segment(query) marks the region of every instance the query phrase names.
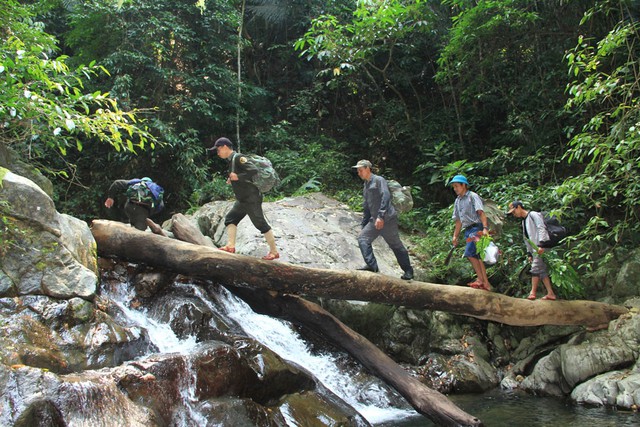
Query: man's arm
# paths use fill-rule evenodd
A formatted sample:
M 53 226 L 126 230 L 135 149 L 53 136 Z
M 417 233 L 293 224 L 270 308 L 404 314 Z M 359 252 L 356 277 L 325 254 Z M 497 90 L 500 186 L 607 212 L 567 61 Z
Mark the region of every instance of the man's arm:
M 125 193 L 129 185 L 129 180 L 117 180 L 112 183 L 107 192 L 107 198 L 105 201 L 105 207 L 110 208 L 114 205 L 114 200 L 120 195 Z
M 235 172 L 239 181 L 247 182 L 251 182 L 253 178 L 258 172 L 258 168 L 248 157 L 240 155 L 235 155 L 231 162 L 235 162 Z
M 384 220 L 386 213 L 389 209 L 391 202 L 391 194 L 388 185 L 387 181 L 383 178 L 378 176 L 379 184 L 378 188 L 380 189 L 381 197 L 380 207 L 377 213 L 377 219 Z
M 461 227 L 462 225 L 460 220 L 456 218 L 453 236 L 452 240 L 452 244 L 453 246 L 457 246 L 460 232 L 461 231 Z

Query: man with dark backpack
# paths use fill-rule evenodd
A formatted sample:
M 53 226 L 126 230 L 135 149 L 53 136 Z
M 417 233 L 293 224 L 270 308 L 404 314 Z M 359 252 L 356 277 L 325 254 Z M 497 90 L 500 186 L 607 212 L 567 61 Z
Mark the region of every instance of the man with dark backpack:
M 253 224 L 264 236 L 270 251 L 261 259 L 274 260 L 280 256 L 275 243 L 275 237 L 270 225 L 266 221 L 262 208 L 263 194 L 254 180 L 259 171 L 258 167 L 249 157 L 235 151 L 231 142 L 228 138 L 223 137 L 216 140 L 214 146 L 207 150 L 216 151 L 218 157 L 229 160 L 229 171 L 227 183 L 231 185 L 237 200 L 225 218 L 225 224 L 227 231 L 227 244 L 219 249 L 230 253 L 235 253 L 236 236 L 238 223 L 247 215 Z
M 556 296 L 553 290 L 547 267 L 544 261 L 540 256 L 545 250 L 545 243 L 550 241 L 549 233 L 545 224 L 543 213 L 525 210 L 521 201 L 514 201 L 509 204 L 509 209 L 506 215 L 512 215 L 517 218 L 523 218 L 522 226 L 525 244 L 531 264 L 532 286 L 530 293 L 527 299 L 531 300 L 535 300 L 539 281 L 542 280 L 547 292 L 546 296 L 542 297 L 543 300 L 555 300 Z M 531 243 L 532 243 L 539 248 L 535 252 Z
M 128 180 L 123 179 L 117 180 L 112 183 L 108 191 L 108 196 L 104 203 L 105 207 L 109 208 L 113 207 L 116 199 L 123 200 L 123 209 L 131 224 L 136 228 L 143 231 L 146 230 L 148 218 L 158 213 L 164 209 L 163 195 L 164 191 L 160 186 L 147 177 Z

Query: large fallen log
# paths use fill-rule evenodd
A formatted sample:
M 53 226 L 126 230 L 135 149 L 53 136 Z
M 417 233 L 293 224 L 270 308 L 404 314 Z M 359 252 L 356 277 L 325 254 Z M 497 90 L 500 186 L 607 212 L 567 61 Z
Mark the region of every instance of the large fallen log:
M 373 374 L 395 389 L 420 413 L 440 426 L 479 426 L 483 425 L 479 419 L 465 412 L 441 393 L 426 386 L 414 377 L 364 337 L 351 329 L 318 305 L 293 295 L 281 296 L 274 292 L 244 288 L 227 287 L 234 293 L 250 305 L 254 311 L 287 320 L 320 333 L 353 356 Z
M 604 325 L 628 311 L 625 307 L 591 301 L 533 301 L 509 297 L 496 293 L 463 287 L 442 285 L 413 281 L 408 282 L 384 275 L 358 271 L 342 271 L 304 267 L 281 262 L 265 261 L 251 257 L 233 254 L 140 231 L 121 223 L 97 219 L 92 225 L 92 232 L 97 243 L 99 254 L 103 256 L 115 256 L 171 270 L 187 275 L 209 279 L 213 278 L 231 285 L 276 291 L 285 294 L 365 301 L 405 306 L 409 308 L 437 310 L 494 321 L 515 326 L 560 325 L 578 325 L 597 327 Z
M 290 321 L 324 336 L 350 354 L 371 372 L 397 391 L 419 412 L 439 425 L 448 426 L 478 426 L 483 425 L 479 419 L 466 413 L 442 394 L 429 388 L 412 376 L 364 337 L 352 330 L 317 304 L 292 295 L 283 296 L 271 291 L 242 288 L 228 285 L 224 286 L 251 306 L 254 311 Z M 172 231 L 175 237 L 186 242 L 208 246 L 213 244 L 181 213 L 172 217 Z

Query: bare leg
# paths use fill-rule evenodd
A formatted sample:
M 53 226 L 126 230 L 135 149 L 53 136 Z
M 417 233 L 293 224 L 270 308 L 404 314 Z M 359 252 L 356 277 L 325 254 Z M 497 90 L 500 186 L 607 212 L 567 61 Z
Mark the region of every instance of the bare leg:
M 227 235 L 228 233 L 227 243 L 226 247 L 235 249 L 236 243 L 237 226 L 233 224 L 229 224 L 227 227 Z
M 556 296 L 552 288 L 551 282 L 549 277 L 548 276 L 543 278 L 543 283 L 546 289 L 547 293 L 547 294 L 544 298 L 544 299 L 551 300 L 555 300 Z
M 532 276 L 532 286 L 530 294 L 531 295 L 535 296 L 536 295 L 539 282 L 539 276 Z
M 491 286 L 489 283 L 485 267 L 483 262 L 477 258 L 473 257 L 468 257 L 477 276 L 479 282 L 481 282 L 483 286 L 486 290 L 491 290 Z
M 276 255 L 280 254 L 279 253 L 276 246 L 274 234 L 272 230 L 267 231 L 269 232 L 264 233 L 264 236 L 267 243 L 269 247 L 269 254 Z
M 154 234 L 160 235 L 165 237 L 169 237 L 167 235 L 161 227 L 156 223 L 149 218 L 148 219 L 147 217 L 146 222 L 148 226 Z

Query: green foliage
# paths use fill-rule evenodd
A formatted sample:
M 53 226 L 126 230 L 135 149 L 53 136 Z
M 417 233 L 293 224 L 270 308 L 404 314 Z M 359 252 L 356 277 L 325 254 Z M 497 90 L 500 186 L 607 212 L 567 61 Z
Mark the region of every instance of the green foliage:
M 72 70 L 67 64 L 68 57 L 64 55 L 55 56 L 57 50 L 55 39 L 43 31 L 40 23 L 35 22 L 29 7 L 12 0 L 0 4 L 0 17 L 9 24 L 10 31 L 2 39 L 0 46 L 0 122 L 4 123 L 0 129 L 0 136 L 4 144 L 24 144 L 37 154 L 42 154 L 44 149 L 56 149 L 64 155 L 70 147 L 81 151 L 88 140 L 100 141 L 108 144 L 118 151 L 133 151 L 155 146 L 156 140 L 140 122 L 140 112 L 135 110 L 125 111 L 121 110 L 116 100 L 107 93 L 99 91 L 90 92 L 85 89 L 85 82 L 108 73 L 105 68 L 92 62 L 88 66 L 81 65 Z
M 584 297 L 584 290 L 578 274 L 572 266 L 562 258 L 556 249 L 545 249 L 543 253 L 538 253 L 539 248 L 532 240 L 528 239 L 528 241 L 536 255 L 541 257 L 547 266 L 552 285 L 558 288 L 560 296 L 565 299 Z
M 195 210 L 206 203 L 217 200 L 226 200 L 233 199 L 234 195 L 231 186 L 226 182 L 226 178 L 216 174 L 212 179 L 205 181 L 203 185 L 197 188 L 190 197 L 191 210 Z
M 594 238 L 605 239 L 613 246 L 640 232 L 637 204 L 640 197 L 640 185 L 637 178 L 640 172 L 640 87 L 639 72 L 640 48 L 637 41 L 640 24 L 635 14 L 629 14 L 627 19 L 619 21 L 610 32 L 600 39 L 578 38 L 578 44 L 566 57 L 571 75 L 574 79 L 569 86 L 569 96 L 566 108 L 578 117 L 583 118 L 584 124 L 574 133 L 565 157 L 571 163 L 585 163 L 584 172 L 566 181 L 559 189 L 566 205 L 586 207 L 586 225 L 575 238 L 584 240 L 577 243 L 577 250 L 588 251 L 588 242 Z M 585 24 L 589 23 L 600 14 L 609 15 L 612 6 L 618 6 L 619 2 L 602 1 L 598 3 L 585 18 Z
M 493 240 L 490 235 L 482 235 L 476 243 L 476 250 L 481 260 L 484 260 L 486 252 L 486 250 L 490 244 Z

